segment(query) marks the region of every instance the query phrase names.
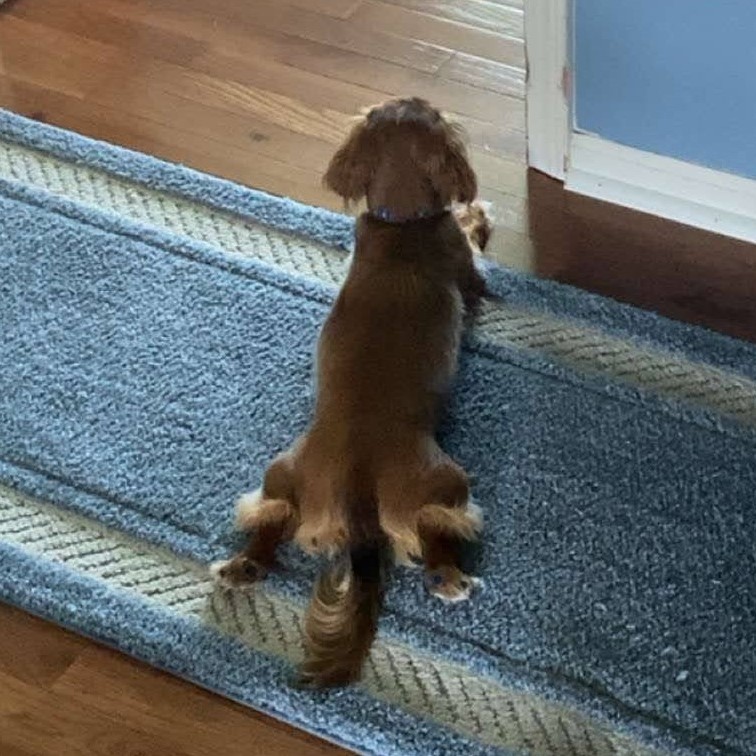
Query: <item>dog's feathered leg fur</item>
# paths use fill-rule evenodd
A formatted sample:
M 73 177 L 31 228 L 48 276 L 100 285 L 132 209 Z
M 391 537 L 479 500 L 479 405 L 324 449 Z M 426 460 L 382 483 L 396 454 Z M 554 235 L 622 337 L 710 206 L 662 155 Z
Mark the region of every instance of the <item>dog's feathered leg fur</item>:
M 292 458 L 288 453 L 278 457 L 267 469 L 262 489 L 243 495 L 237 502 L 236 524 L 238 529 L 248 534 L 246 547 L 230 560 L 217 562 L 211 566 L 211 573 L 221 582 L 230 586 L 244 585 L 262 579 L 275 563 L 276 550 L 281 542 L 291 539 L 296 529 L 298 518 L 296 509 Z

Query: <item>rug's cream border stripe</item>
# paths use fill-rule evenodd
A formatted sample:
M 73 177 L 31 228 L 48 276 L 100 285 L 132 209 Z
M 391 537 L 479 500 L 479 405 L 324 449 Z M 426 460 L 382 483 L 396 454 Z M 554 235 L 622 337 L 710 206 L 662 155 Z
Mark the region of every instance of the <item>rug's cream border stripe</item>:
M 0 140 L 0 177 L 43 189 L 90 206 L 115 212 L 127 218 L 213 245 L 233 255 L 253 256 L 293 274 L 333 283 L 341 281 L 345 268 L 344 253 L 315 242 L 306 241 L 189 200 L 115 177 L 102 171 L 70 163 L 38 151 Z M 503 304 L 487 305 L 480 319 L 477 333 L 488 342 L 538 351 L 585 373 L 597 374 L 668 397 L 692 402 L 748 425 L 756 426 L 756 382 L 740 375 L 617 338 L 577 322 Z
M 209 578 L 205 567 L 164 550 L 0 486 L 0 538 L 41 558 L 60 562 L 73 572 L 99 580 L 112 588 L 133 592 L 181 616 L 193 617 L 241 640 L 258 651 L 282 657 L 294 664 L 299 659 L 301 646 L 301 607 L 263 586 L 251 592 L 230 592 L 216 588 Z M 439 658 L 418 654 L 402 644 L 379 638 L 368 662 L 364 684 L 371 694 L 490 745 L 546 756 L 610 756 L 650 756 L 653 752 L 577 712 L 520 691 L 507 688 Z

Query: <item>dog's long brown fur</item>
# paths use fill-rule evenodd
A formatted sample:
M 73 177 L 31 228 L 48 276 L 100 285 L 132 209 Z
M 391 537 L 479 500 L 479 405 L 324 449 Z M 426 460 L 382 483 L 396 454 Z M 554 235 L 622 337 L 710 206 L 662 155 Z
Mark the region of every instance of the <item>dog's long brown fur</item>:
M 434 435 L 439 409 L 455 372 L 465 311 L 474 310 L 486 287 L 474 264 L 470 240 L 487 239 L 486 216 L 463 231 L 464 219 L 446 210 L 453 201 L 472 203 L 478 187 L 458 133 L 437 111 L 421 99 L 394 100 L 370 111 L 336 153 L 325 176 L 326 185 L 350 202 L 366 197 L 369 209 L 381 208 L 399 222 L 385 222 L 366 212 L 357 221 L 355 251 L 351 269 L 321 332 L 317 358 L 318 389 L 314 417 L 307 432 L 269 467 L 261 491 L 243 498 L 238 507 L 239 527 L 253 534 L 245 551 L 216 570 L 223 580 L 237 584 L 259 579 L 272 564 L 277 543 L 291 537 L 307 552 L 330 554 L 334 559 L 318 580 L 305 621 L 304 681 L 320 686 L 346 684 L 358 678 L 375 633 L 383 595 L 385 565 L 391 556 L 402 562 L 423 559 L 430 591 L 452 601 L 468 595 L 471 582 L 459 569 L 456 552 L 460 539 L 474 539 L 481 524 L 476 509 L 470 504 L 467 474 L 438 447 Z

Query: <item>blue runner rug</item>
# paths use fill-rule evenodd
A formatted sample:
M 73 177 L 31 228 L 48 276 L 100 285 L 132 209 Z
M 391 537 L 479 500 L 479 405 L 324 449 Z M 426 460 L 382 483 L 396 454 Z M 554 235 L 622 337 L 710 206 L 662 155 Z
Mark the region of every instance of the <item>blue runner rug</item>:
M 0 111 L 0 598 L 356 750 L 378 754 L 536 753 L 541 754 L 756 753 L 756 347 L 494 266 L 487 273 L 499 301 L 488 305 L 467 340 L 442 443 L 470 472 L 487 522 L 475 570 L 485 584 L 469 603 L 446 607 L 427 597 L 416 572 L 397 570 L 363 685 L 348 690 L 314 694 L 290 687 L 290 666 L 299 656 L 301 607 L 310 589 L 315 565 L 292 549 L 283 553 L 283 569 L 251 595 L 215 589 L 204 567 L 233 550 L 232 502 L 239 493 L 257 485 L 266 463 L 304 427 L 311 404 L 311 357 L 319 328 L 344 269 L 353 224 L 347 218 L 256 192 Z

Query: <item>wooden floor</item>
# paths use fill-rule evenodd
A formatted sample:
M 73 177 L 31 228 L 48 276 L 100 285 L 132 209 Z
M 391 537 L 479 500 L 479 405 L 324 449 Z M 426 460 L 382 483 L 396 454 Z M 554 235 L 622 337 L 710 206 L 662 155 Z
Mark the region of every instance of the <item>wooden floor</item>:
M 106 648 L 9 607 L 0 605 L 0 755 L 5 756 L 258 756 L 336 756 L 348 752 Z
M 338 202 L 321 188 L 320 174 L 355 111 L 396 94 L 420 94 L 455 115 L 467 128 L 483 195 L 495 203 L 497 224 L 491 255 L 503 262 L 746 338 L 756 339 L 756 254 L 752 247 L 564 193 L 560 184 L 525 169 L 524 61 L 522 0 L 28 0 L 9 0 L 0 10 L 0 107 L 309 203 L 339 209 Z M 336 753 L 340 750 L 19 612 L 0 608 L 0 754 L 7 756 L 126 754 L 295 754 Z
M 530 246 L 527 233 L 524 113 L 523 0 L 115 0 L 11 0 L 0 19 L 0 104 L 17 112 L 179 162 L 259 188 L 332 208 L 340 208 L 340 201 L 321 187 L 321 174 L 354 113 L 395 94 L 419 94 L 456 115 L 469 131 L 475 164 L 487 197 L 496 203 L 500 231 L 497 249 L 516 264 L 527 264 Z

